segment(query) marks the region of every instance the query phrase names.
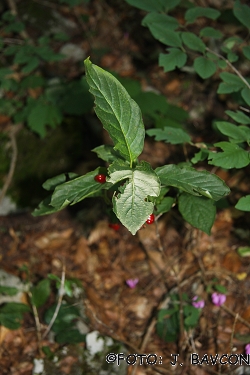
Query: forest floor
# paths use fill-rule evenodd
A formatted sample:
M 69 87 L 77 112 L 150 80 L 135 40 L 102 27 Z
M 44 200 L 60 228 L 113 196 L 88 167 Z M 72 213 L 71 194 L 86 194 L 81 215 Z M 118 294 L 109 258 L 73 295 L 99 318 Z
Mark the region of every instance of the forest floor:
M 34 218 L 30 212 L 10 215 L 0 217 L 1 240 L 0 245 L 1 269 L 20 278 L 22 282 L 27 281 L 27 273 L 23 270 L 26 265 L 34 284 L 52 274 L 61 279 L 64 272 L 67 279 L 73 278 L 81 280 L 84 295 L 75 303 L 82 305 L 84 322 L 90 331 L 98 331 L 101 335 L 110 337 L 126 349 L 125 357 L 129 354 L 155 354 L 157 358 L 156 364 L 128 365 L 125 370 L 126 375 L 166 374 L 238 374 L 249 373 L 246 366 L 240 366 L 239 357 L 243 355 L 245 346 L 250 340 L 250 308 L 249 304 L 250 270 L 249 258 L 240 257 L 237 250 L 242 246 L 249 246 L 249 218 L 232 207 L 219 209 L 210 236 L 184 223 L 176 209 L 160 218 L 157 222 L 142 228 L 134 237 L 122 225 L 117 231 L 109 227 L 108 218 L 100 213 L 100 204 L 95 202 L 92 206 L 83 206 L 81 220 L 70 211 L 65 210 L 49 216 Z M 220 112 L 227 103 L 216 102 L 216 98 L 202 82 L 193 80 L 187 90 L 183 90 L 185 73 L 164 73 L 155 61 L 139 69 L 148 52 L 146 39 L 141 42 L 131 35 L 139 28 L 138 12 L 128 17 L 128 7 L 117 11 L 111 0 L 104 3 L 93 1 L 88 8 L 75 7 L 74 12 L 66 7 L 58 7 L 64 16 L 79 21 L 75 14 L 81 13 L 90 17 L 87 25 L 80 24 L 87 36 L 83 41 L 76 35 L 76 40 L 103 68 L 112 70 L 121 75 L 139 80 L 145 89 L 153 88 L 167 97 L 169 101 L 182 107 L 191 114 L 191 121 L 194 125 L 196 141 L 209 134 L 211 111 Z M 54 356 L 58 356 L 58 361 L 48 369 L 46 374 L 70 375 L 100 373 L 87 368 L 78 352 L 85 350 L 85 344 L 66 345 L 58 344 L 49 336 L 38 342 L 37 327 L 33 314 L 26 314 L 22 326 L 17 330 L 9 330 L 0 326 L 0 375 L 31 375 L 34 367 L 33 360 L 39 358 L 41 346 L 49 347 Z M 182 323 L 177 342 L 166 342 L 157 335 L 156 328 L 158 310 L 170 306 L 170 294 L 181 296 L 184 292 L 190 297 L 198 295 L 206 302 L 201 312 L 198 325 L 186 332 Z M 183 161 L 182 149 L 159 142 L 153 142 L 147 139 L 141 159 L 148 161 L 155 167 L 171 161 Z M 240 193 L 249 193 L 249 178 L 241 172 L 228 172 L 210 168 L 213 172 L 223 178 L 230 188 L 234 190 L 234 196 Z M 216 307 L 211 300 L 211 291 L 217 283 L 227 290 L 225 304 Z M 55 300 L 56 291 L 52 292 L 49 300 L 39 313 L 42 323 L 44 310 Z M 212 365 L 210 355 L 214 356 L 227 354 L 223 361 Z M 129 279 L 138 279 L 137 285 L 132 289 L 125 282 Z M 24 293 L 22 301 L 26 303 L 28 299 Z M 101 48 L 105 50 L 97 61 Z M 203 364 L 197 364 L 197 358 L 203 360 Z M 130 34 L 124 25 L 130 25 Z M 178 363 L 172 366 L 177 357 Z

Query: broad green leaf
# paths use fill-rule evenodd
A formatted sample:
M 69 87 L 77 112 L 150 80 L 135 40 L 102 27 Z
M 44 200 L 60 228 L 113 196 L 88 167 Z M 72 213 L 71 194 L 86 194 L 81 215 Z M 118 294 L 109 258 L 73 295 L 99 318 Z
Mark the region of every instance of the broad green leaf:
M 32 212 L 32 216 L 36 217 L 37 216 L 47 215 L 50 214 L 60 211 L 63 208 L 57 208 L 53 207 L 50 205 L 51 201 L 52 195 L 48 197 L 47 197 L 42 201 L 39 203 L 38 208 L 37 208 Z M 69 201 L 66 205 L 65 203 L 65 208 L 69 203 Z
M 247 87 L 246 87 L 241 91 L 241 95 L 245 102 L 250 106 L 250 89 Z
M 194 61 L 194 68 L 195 70 L 201 78 L 205 79 L 210 77 L 215 73 L 217 68 L 215 63 L 209 59 L 203 56 L 199 56 L 201 57 L 197 57 Z
M 237 61 L 239 58 L 239 56 L 235 53 L 231 51 L 230 50 L 227 54 L 227 60 L 232 63 Z
M 70 344 L 74 344 L 84 342 L 86 341 L 86 335 L 80 333 L 79 329 L 72 329 L 72 328 L 68 330 L 63 330 L 56 335 L 55 337 L 55 341 L 60 344 L 65 344 L 69 343 Z
M 161 181 L 162 185 L 171 186 L 175 187 L 188 193 L 192 194 L 196 196 L 204 196 L 212 199 L 216 201 L 229 194 L 230 190 L 227 186 L 224 181 L 217 176 L 206 171 L 198 171 L 191 167 L 181 167 L 171 164 L 173 165 L 166 165 L 162 167 L 159 167 L 155 170 Z
M 246 125 L 250 124 L 250 117 L 246 115 L 246 114 L 239 110 L 235 111 L 226 110 L 225 113 L 238 123 Z
M 250 46 L 244 46 L 242 50 L 245 57 L 250 60 Z
M 166 3 L 166 0 L 125 0 L 127 3 L 133 6 L 146 11 L 150 12 L 155 11 L 159 11 L 159 12 L 168 10 L 173 8 L 179 4 L 180 2 L 180 0 L 168 0 Z
M 240 198 L 236 205 L 235 206 L 238 210 L 245 211 L 250 211 L 250 195 L 247 195 L 247 196 Z
M 218 39 L 223 37 L 223 33 L 222 33 L 218 30 L 217 30 L 212 27 L 206 27 L 201 30 L 199 35 L 202 37 L 209 37 L 217 39 L 218 37 Z
M 129 161 L 130 165 L 134 162 L 141 153 L 143 149 L 144 143 L 145 132 L 140 109 L 136 103 L 131 98 L 121 84 L 109 73 L 97 66 L 91 63 L 89 59 L 85 59 L 85 63 L 86 75 L 87 81 L 90 87 L 90 92 L 94 95 L 96 104 L 95 111 L 97 115 L 103 124 L 104 127 L 108 132 L 114 143 L 114 147 L 125 159 Z
M 53 128 L 60 124 L 62 120 L 62 114 L 58 107 L 52 104 L 47 102 L 44 98 L 40 98 L 36 101 L 32 99 L 30 102 L 31 109 L 28 116 L 27 120 L 29 128 L 33 131 L 39 134 L 40 138 L 44 138 L 46 134 L 46 126 L 49 126 Z
M 59 185 L 75 178 L 79 176 L 78 175 L 74 173 L 70 172 L 71 173 L 64 173 L 51 178 L 46 180 L 43 184 L 42 186 L 45 190 L 52 191 Z
M 220 12 L 217 10 L 212 8 L 206 7 L 200 7 L 196 6 L 198 7 L 191 8 L 186 11 L 185 15 L 185 19 L 188 23 L 192 23 L 199 17 L 204 17 L 209 18 L 214 20 L 218 18 L 220 16 Z
M 184 313 L 184 318 L 185 316 L 184 323 L 185 328 L 188 332 L 188 329 L 196 327 L 198 325 L 198 321 L 200 316 L 200 312 L 199 309 L 191 305 L 184 305 L 183 309 Z
M 164 141 L 167 143 L 176 144 L 180 144 L 188 142 L 192 142 L 190 137 L 186 132 L 179 128 L 175 128 L 166 126 L 164 129 L 155 129 L 155 128 L 147 130 L 146 133 L 150 136 L 155 136 L 155 140 L 158 141 Z
M 0 285 L 0 294 L 2 294 L 12 296 L 16 295 L 19 291 L 19 289 L 16 289 L 18 288 L 8 286 Z
M 179 24 L 176 18 L 170 16 L 166 14 L 162 14 L 157 12 L 152 12 L 148 14 L 148 15 L 144 17 L 142 21 L 142 25 L 148 27 L 153 35 L 156 39 L 163 38 L 166 33 L 170 30 L 174 31 L 175 30 L 179 27 Z
M 62 305 L 61 305 L 55 321 L 52 327 L 52 330 L 56 333 L 58 333 L 66 330 L 71 329 L 74 327 L 74 321 L 79 318 L 80 314 L 79 310 L 74 306 L 64 301 L 63 301 Z M 56 308 L 56 304 L 53 304 L 45 313 L 45 320 L 46 324 L 50 323 L 53 316 Z
M 222 152 L 215 153 L 210 151 L 208 159 L 211 160 L 208 164 L 209 164 L 221 167 L 226 169 L 237 168 L 242 168 L 246 166 L 250 163 L 249 152 L 246 151 L 236 144 L 235 143 L 223 142 L 219 142 L 214 144 L 214 146 L 219 147 L 224 151 Z
M 21 303 L 9 302 L 11 303 L 7 303 L 0 308 L 0 325 L 6 326 L 5 327 L 13 330 L 17 329 L 21 326 L 21 322 L 23 318 L 23 314 L 30 311 L 30 307 L 26 305 Z
M 157 197 L 160 193 L 160 182 L 158 177 L 149 164 L 145 162 L 142 162 L 133 169 L 126 168 L 126 165 L 122 165 L 117 163 L 112 164 L 109 169 L 110 178 L 106 180 L 114 184 L 121 181 L 126 180 L 123 186 L 119 187 L 119 192 L 113 196 L 113 209 L 116 215 L 123 225 L 134 235 L 146 221 L 148 217 L 153 211 L 154 207 L 153 203 L 147 200 L 148 197 Z
M 227 94 L 235 92 L 238 92 L 242 87 L 242 85 L 236 84 L 232 84 L 224 82 L 221 82 L 218 87 L 217 92 L 219 94 Z
M 109 163 L 111 163 L 120 158 L 121 158 L 119 154 L 118 153 L 114 151 L 114 147 L 110 145 L 101 145 L 91 150 L 94 152 L 98 155 L 99 158 Z
M 28 63 L 23 67 L 21 71 L 25 74 L 29 74 L 30 73 L 38 67 L 40 63 L 40 60 L 36 57 L 32 57 Z
M 35 286 L 31 288 L 31 292 L 32 296 L 31 301 L 34 306 L 39 307 L 43 306 L 49 297 L 51 292 L 50 285 L 50 281 L 47 279 L 43 279 Z
M 175 201 L 175 199 L 171 197 L 164 197 L 159 204 L 156 204 L 155 214 L 157 215 L 165 213 L 169 211 L 170 211 L 171 208 Z
M 247 143 L 250 139 L 250 129 L 244 126 L 237 126 L 225 121 L 221 121 L 219 122 L 215 122 L 216 125 L 219 130 L 222 134 L 226 135 L 234 140 L 234 142 L 239 143 L 246 141 Z
M 164 68 L 164 72 L 168 72 L 173 70 L 177 68 L 180 68 L 184 66 L 187 60 L 187 54 L 177 48 L 169 48 L 168 51 L 170 53 L 166 54 L 160 53 L 159 58 L 159 66 L 163 67 Z
M 237 250 L 240 256 L 242 257 L 246 257 L 250 256 L 250 247 L 239 247 Z M 249 210 L 250 212 L 250 209 Z
M 179 25 L 175 18 L 171 17 L 167 15 L 156 13 L 150 13 L 142 20 L 142 25 L 148 27 L 155 39 L 159 40 L 162 43 L 172 47 L 181 47 L 182 43 L 178 32 L 174 31 Z
M 105 189 L 108 185 L 107 183 L 101 184 L 95 181 L 94 177 L 99 173 L 99 167 L 94 171 L 92 171 L 82 176 L 76 178 L 71 181 L 66 182 L 57 186 L 56 187 L 54 192 L 52 196 L 50 205 L 58 209 L 62 209 L 68 205 L 73 205 L 86 198 L 95 196 L 98 192 L 99 194 L 102 189 Z
M 220 75 L 220 78 L 225 82 L 229 84 L 236 85 L 238 85 L 240 87 L 245 87 L 245 83 L 236 75 L 231 73 L 226 72 L 222 72 Z
M 196 34 L 189 32 L 182 32 L 181 35 L 183 41 L 186 46 L 192 50 L 197 51 L 204 53 L 206 49 L 206 45 L 203 42 Z
M 242 4 L 241 3 L 239 0 L 234 1 L 234 5 L 233 12 L 235 16 L 240 22 L 243 25 L 249 29 L 250 27 L 250 22 L 249 24 L 250 16 L 250 8 L 248 5 Z
M 185 220 L 193 226 L 201 230 L 210 235 L 211 229 L 215 219 L 216 212 L 216 208 L 213 200 L 203 197 L 196 196 L 184 193 L 179 196 L 178 203 L 178 207 L 181 214 Z

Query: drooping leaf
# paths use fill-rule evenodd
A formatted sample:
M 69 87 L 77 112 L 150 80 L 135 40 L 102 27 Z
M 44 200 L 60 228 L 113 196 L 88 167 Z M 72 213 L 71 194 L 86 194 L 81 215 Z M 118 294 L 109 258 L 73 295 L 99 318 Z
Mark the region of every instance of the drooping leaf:
M 42 186 L 45 190 L 52 191 L 54 190 L 56 186 L 61 184 L 65 182 L 73 179 L 77 177 L 78 177 L 78 175 L 74 173 L 70 172 L 71 173 L 64 173 L 51 178 L 46 180 L 43 184 Z
M 178 207 L 180 212 L 185 220 L 193 226 L 201 230 L 210 235 L 211 229 L 215 219 L 216 212 L 216 208 L 213 200 L 209 199 L 205 197 L 200 197 L 185 193 L 184 193 L 179 196 L 178 203 Z
M 250 117 L 246 115 L 246 114 L 239 110 L 236 111 L 236 112 L 228 110 L 226 110 L 225 113 L 238 123 L 246 125 L 250 124 Z
M 31 292 L 32 296 L 31 301 L 34 306 L 39 307 L 43 306 L 49 297 L 51 292 L 50 285 L 50 281 L 47 279 L 43 279 L 35 286 L 31 288 Z
M 208 7 L 200 7 L 196 6 L 198 7 L 191 8 L 186 11 L 185 15 L 185 19 L 188 23 L 192 23 L 199 17 L 204 17 L 209 18 L 214 20 L 218 18 L 220 16 L 220 12 L 218 10 Z
M 125 159 L 129 161 L 130 165 L 135 161 L 142 151 L 144 143 L 145 132 L 140 109 L 136 103 L 131 98 L 121 84 L 109 73 L 97 66 L 91 63 L 89 59 L 85 59 L 85 63 L 86 75 L 87 81 L 90 87 L 90 92 L 94 95 L 96 104 L 95 111 L 97 115 L 103 124 L 104 127 L 108 132 L 114 143 L 114 147 Z
M 168 51 L 170 53 L 166 54 L 160 53 L 159 58 L 159 66 L 163 67 L 164 68 L 164 72 L 168 72 L 173 70 L 177 68 L 180 68 L 184 66 L 187 60 L 187 54 L 181 50 L 177 48 L 169 48 Z
M 203 37 L 209 37 L 213 38 L 218 39 L 223 37 L 223 33 L 222 33 L 218 30 L 217 30 L 212 27 L 204 27 L 200 32 L 200 36 Z
M 215 123 L 217 127 L 222 134 L 226 135 L 234 140 L 235 143 L 248 142 L 250 141 L 250 130 L 248 127 L 244 126 L 237 126 L 225 121 L 221 121 Z
M 235 16 L 240 22 L 243 25 L 249 29 L 250 27 L 249 21 L 250 19 L 250 8 L 249 6 L 245 4 L 240 4 L 242 3 L 238 0 L 234 1 L 234 5 L 233 12 Z
M 204 53 L 206 49 L 206 45 L 204 43 L 196 34 L 189 32 L 182 32 L 181 36 L 183 41 L 186 46 L 192 50 L 197 51 Z
M 235 206 L 238 210 L 245 211 L 250 211 L 250 195 L 247 195 L 247 196 L 240 198 L 236 205 Z
M 133 6 L 146 11 L 151 12 L 155 11 L 159 11 L 159 12 L 174 8 L 176 6 L 180 3 L 180 0 L 168 0 L 166 3 L 166 0 L 125 0 L 127 3 Z
M 231 73 L 226 72 L 222 72 L 220 75 L 220 77 L 223 81 L 224 82 L 220 83 L 217 93 L 221 94 L 228 93 L 236 92 L 243 88 L 244 90 L 245 86 L 245 83 L 237 76 Z
M 199 56 L 201 57 L 197 57 L 194 61 L 194 68 L 196 72 L 201 78 L 206 79 L 210 77 L 215 73 L 217 68 L 215 63 L 209 59 L 203 56 Z
M 99 174 L 99 167 L 97 169 L 86 174 L 82 176 L 76 178 L 72 180 L 56 186 L 55 190 L 52 196 L 50 205 L 58 209 L 62 209 L 68 205 L 72 205 L 84 199 L 98 195 L 102 189 L 105 189 L 108 185 L 107 183 L 101 184 L 95 181 L 94 177 Z
M 160 193 L 160 183 L 158 177 L 149 164 L 145 162 L 141 162 L 136 168 L 131 169 L 122 164 L 114 163 L 110 166 L 109 170 L 110 178 L 106 180 L 114 184 L 124 180 L 124 185 L 119 188 L 119 192 L 113 196 L 113 209 L 116 215 L 123 225 L 134 235 L 146 221 L 149 215 L 152 214 L 154 207 L 153 203 L 147 200 L 148 196 L 153 197 L 157 197 Z
M 241 91 L 241 95 L 244 100 L 247 104 L 248 105 L 250 106 L 250 89 L 247 87 L 246 87 Z
M 179 144 L 191 142 L 191 138 L 190 137 L 186 132 L 179 128 L 175 128 L 166 126 L 164 129 L 155 129 L 155 128 L 147 130 L 146 133 L 150 136 L 154 136 L 156 141 L 164 141 L 167 143 L 175 144 Z
M 215 153 L 210 151 L 208 159 L 210 160 L 209 164 L 221 167 L 226 169 L 237 168 L 242 168 L 248 165 L 250 162 L 249 152 L 241 148 L 241 147 L 234 143 L 224 142 L 219 142 L 214 144 L 214 146 L 219 147 L 224 151 L 222 152 Z
M 155 171 L 159 177 L 162 184 L 168 186 L 172 186 L 191 194 L 197 196 L 204 196 L 210 198 L 214 200 L 218 200 L 225 196 L 229 194 L 230 190 L 227 186 L 224 181 L 217 176 L 206 171 L 198 171 L 191 167 L 181 167 L 171 164 L 173 165 L 166 165 L 162 167 L 158 167 Z

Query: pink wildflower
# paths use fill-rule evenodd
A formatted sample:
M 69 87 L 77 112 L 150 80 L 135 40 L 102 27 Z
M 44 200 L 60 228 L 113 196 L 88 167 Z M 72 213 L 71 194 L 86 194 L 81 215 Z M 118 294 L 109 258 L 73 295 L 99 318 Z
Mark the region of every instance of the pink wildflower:
M 226 300 L 226 295 L 224 294 L 219 293 L 215 292 L 213 292 L 211 297 L 212 299 L 213 304 L 217 306 L 221 306 Z
M 198 300 L 198 296 L 194 296 L 192 299 L 192 303 L 193 307 L 198 308 L 204 308 L 205 304 L 205 301 L 203 300 Z
M 133 279 L 128 279 L 126 280 L 126 284 L 131 288 L 135 288 L 135 287 L 139 281 L 139 279 L 137 278 Z
M 250 344 L 247 344 L 245 347 L 245 352 L 247 355 L 250 354 Z

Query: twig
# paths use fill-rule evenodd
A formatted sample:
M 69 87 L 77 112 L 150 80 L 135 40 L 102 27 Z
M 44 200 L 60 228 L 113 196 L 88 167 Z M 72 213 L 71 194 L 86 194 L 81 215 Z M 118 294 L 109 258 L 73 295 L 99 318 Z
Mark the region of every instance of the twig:
M 12 150 L 12 154 L 10 168 L 8 174 L 8 175 L 2 189 L 0 196 L 0 204 L 4 198 L 7 191 L 11 183 L 14 173 L 16 165 L 18 152 L 16 139 L 16 135 L 20 130 L 22 128 L 22 124 L 19 124 L 15 125 L 11 125 L 9 132 L 10 142 Z
M 52 318 L 46 330 L 42 336 L 42 339 L 44 339 L 50 331 L 56 319 L 62 303 L 62 301 L 64 294 L 65 275 L 66 269 L 64 262 L 62 271 L 60 287 L 58 293 L 59 295 L 57 305 Z
M 41 342 L 42 338 L 41 333 L 41 324 L 39 318 L 38 312 L 36 307 L 32 302 L 32 294 L 30 290 L 29 289 L 28 293 L 30 300 L 35 321 L 36 326 L 36 330 L 38 342 L 38 348 L 40 357 L 42 355 Z
M 227 64 L 235 73 L 245 84 L 250 90 L 250 85 L 247 81 L 237 69 L 232 65 L 230 61 L 220 54 L 214 51 L 207 47 L 206 50 L 223 60 L 227 63 Z
M 248 322 L 244 319 L 237 313 L 234 312 L 226 306 L 225 305 L 221 305 L 221 307 L 222 309 L 236 318 L 237 315 L 237 320 L 239 321 L 249 328 L 250 328 L 250 323 Z
M 232 353 L 233 349 L 233 340 L 235 329 L 236 323 L 239 316 L 239 315 L 240 314 L 236 313 L 233 326 L 232 332 L 230 340 L 230 353 Z

